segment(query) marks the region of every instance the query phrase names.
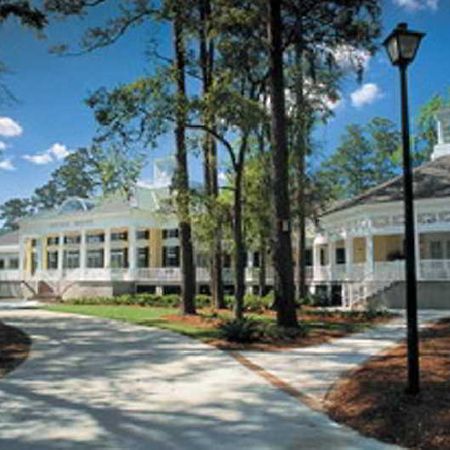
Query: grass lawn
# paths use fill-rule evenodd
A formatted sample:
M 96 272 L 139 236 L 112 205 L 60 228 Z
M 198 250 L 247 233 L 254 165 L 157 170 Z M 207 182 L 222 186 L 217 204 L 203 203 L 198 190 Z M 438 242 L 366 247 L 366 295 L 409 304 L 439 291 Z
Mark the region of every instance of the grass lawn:
M 421 392 L 417 398 L 405 394 L 406 378 L 406 343 L 398 345 L 381 356 L 371 360 L 339 382 L 327 397 L 328 411 L 333 420 L 343 423 L 356 429 L 366 435 L 407 448 L 422 449 L 450 449 L 450 319 L 445 319 L 421 332 L 420 342 Z
M 318 344 L 356 332 L 360 331 L 370 326 L 390 320 L 389 316 L 383 317 L 368 318 L 362 315 L 348 314 L 337 312 L 323 312 L 304 309 L 299 313 L 299 320 L 307 331 L 306 335 L 295 339 L 273 339 L 269 341 L 241 344 L 233 343 L 223 340 L 219 326 L 224 320 L 232 318 L 232 312 L 227 310 L 214 311 L 210 309 L 202 309 L 197 316 L 181 316 L 177 308 L 146 307 L 126 305 L 86 305 L 64 304 L 53 304 L 45 306 L 46 309 L 51 311 L 72 313 L 114 319 L 145 326 L 151 326 L 170 330 L 187 335 L 226 349 L 239 349 L 248 348 L 264 350 L 274 350 L 289 347 L 299 347 Z M 268 323 L 276 323 L 275 313 L 270 310 L 260 314 L 252 313 L 245 314 L 247 317 Z

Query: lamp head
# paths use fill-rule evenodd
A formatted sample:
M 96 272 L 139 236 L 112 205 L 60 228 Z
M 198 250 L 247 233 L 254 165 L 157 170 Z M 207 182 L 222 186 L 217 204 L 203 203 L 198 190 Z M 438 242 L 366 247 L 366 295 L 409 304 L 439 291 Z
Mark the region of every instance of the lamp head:
M 421 41 L 425 34 L 420 32 L 409 30 L 406 23 L 399 23 L 397 26 L 385 40 L 383 44 L 387 52 L 391 62 L 395 66 L 407 66 L 414 60 Z

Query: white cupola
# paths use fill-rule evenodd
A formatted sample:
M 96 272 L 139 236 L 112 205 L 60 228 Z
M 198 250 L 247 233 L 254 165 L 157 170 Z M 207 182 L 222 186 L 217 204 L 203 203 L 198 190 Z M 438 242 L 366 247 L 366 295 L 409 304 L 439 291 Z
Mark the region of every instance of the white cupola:
M 434 160 L 442 156 L 446 156 L 450 155 L 450 108 L 446 108 L 441 110 L 436 114 L 437 128 L 438 142 L 435 146 L 432 154 L 430 159 Z

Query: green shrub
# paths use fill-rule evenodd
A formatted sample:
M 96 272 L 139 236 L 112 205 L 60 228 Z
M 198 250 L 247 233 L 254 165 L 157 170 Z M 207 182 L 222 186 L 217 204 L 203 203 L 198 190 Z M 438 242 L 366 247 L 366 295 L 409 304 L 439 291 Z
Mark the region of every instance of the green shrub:
M 245 318 L 240 320 L 236 319 L 226 321 L 221 324 L 220 329 L 222 337 L 230 342 L 249 343 L 258 341 L 262 342 L 285 341 L 290 341 L 307 335 L 308 329 L 306 326 L 300 326 L 295 328 L 279 327 L 275 322 L 268 323 L 263 321 L 247 318 Z
M 195 303 L 198 308 L 212 307 L 212 300 L 211 296 L 203 294 L 198 294 L 195 298 Z
M 246 294 L 244 297 L 244 307 L 246 311 L 250 312 L 261 313 L 269 309 L 273 302 L 273 298 L 270 296 L 266 296 L 262 297 L 252 294 Z
M 223 338 L 231 342 L 244 343 L 248 343 L 256 341 L 260 338 L 260 329 L 259 322 L 247 318 L 242 319 L 236 319 L 230 320 L 223 322 L 220 326 L 220 331 Z

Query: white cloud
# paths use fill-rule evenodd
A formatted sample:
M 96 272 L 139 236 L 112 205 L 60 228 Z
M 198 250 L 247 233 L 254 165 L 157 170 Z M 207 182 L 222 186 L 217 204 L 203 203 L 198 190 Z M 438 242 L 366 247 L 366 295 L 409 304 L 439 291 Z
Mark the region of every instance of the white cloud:
M 48 154 L 53 156 L 58 160 L 64 159 L 66 157 L 70 154 L 70 152 L 67 147 L 63 144 L 58 143 L 54 143 L 47 151 Z
M 32 155 L 24 155 L 22 158 L 34 164 L 39 165 L 45 165 L 51 163 L 55 161 L 62 160 L 70 154 L 70 150 L 64 144 L 56 143 L 49 148 L 43 152 Z
M 7 137 L 14 137 L 19 136 L 22 134 L 23 130 L 21 126 L 15 121 L 12 119 L 8 117 L 0 117 L 0 136 Z
M 12 159 L 5 159 L 1 161 L 0 162 L 0 169 L 3 170 L 12 171 L 16 169 L 11 160 Z
M 414 11 L 426 9 L 437 10 L 439 5 L 439 0 L 393 0 L 396 5 L 404 8 L 410 11 Z
M 28 155 L 24 155 L 23 158 L 24 159 L 34 164 L 39 165 L 45 165 L 54 161 L 51 155 L 47 153 L 40 153 L 42 154 Z
M 377 85 L 373 83 L 366 83 L 358 89 L 353 92 L 350 96 L 351 97 L 352 105 L 358 108 L 372 103 L 382 97 L 381 91 Z
M 4 142 L 0 141 L 0 151 L 4 150 L 8 147 L 7 146 Z

